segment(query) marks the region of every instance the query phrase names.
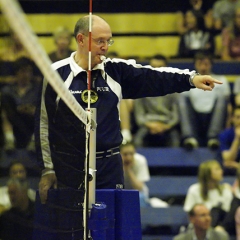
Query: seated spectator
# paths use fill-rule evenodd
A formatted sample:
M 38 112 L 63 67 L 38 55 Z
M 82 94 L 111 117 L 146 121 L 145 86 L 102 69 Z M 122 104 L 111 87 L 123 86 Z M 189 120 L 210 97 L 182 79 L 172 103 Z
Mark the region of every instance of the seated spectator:
M 240 60 L 240 5 L 235 11 L 233 22 L 232 21 L 231 25 L 223 29 L 222 34 L 222 47 L 223 45 L 222 52 L 222 57 L 221 55 L 222 60 Z
M 134 100 L 134 116 L 137 124 L 139 128 L 134 137 L 134 142 L 136 147 L 148 146 L 153 147 L 178 147 L 180 143 L 180 136 L 178 126 L 179 121 L 177 103 L 178 97 L 178 93 L 174 94 L 170 94 L 163 97 L 150 97 L 139 99 Z M 161 55 L 155 55 L 150 61 L 150 65 L 153 67 L 167 67 L 167 61 L 165 57 Z
M 212 228 L 211 229 L 211 224 L 212 220 L 209 209 L 203 204 L 195 204 L 190 210 L 188 213 L 189 217 L 190 226 L 187 231 L 178 235 L 174 237 L 174 240 L 193 240 L 191 239 L 198 240 L 206 240 L 204 239 L 211 240 L 227 240 L 229 239 L 229 235 L 225 232 L 221 232 L 217 231 Z
M 55 62 L 66 58 L 70 56 L 73 51 L 73 50 L 70 49 L 71 41 L 72 36 L 71 31 L 64 27 L 61 27 L 57 28 L 53 35 L 54 39 L 54 42 L 56 46 L 56 50 L 50 53 L 49 52 L 49 57 L 53 63 L 54 62 Z
M 206 30 L 203 17 L 198 11 L 192 10 L 190 10 L 186 12 L 185 19 L 187 29 L 188 29 L 186 33 L 182 35 L 180 41 L 178 51 L 178 57 L 181 58 L 193 58 L 196 52 L 200 50 L 205 51 L 209 53 L 214 54 L 215 48 L 214 38 L 210 32 Z
M 34 124 L 34 115 L 38 97 L 39 88 L 39 84 L 34 81 L 33 68 L 33 64 L 31 60 L 23 57 L 18 59 L 15 63 L 15 69 L 16 83 L 12 85 L 5 86 L 2 91 L 2 105 L 4 120 L 3 124 L 5 133 L 6 143 L 6 148 L 12 148 L 11 144 L 14 138 L 14 148 L 28 148 L 34 150 L 33 140 Z
M 10 164 L 9 169 L 9 177 L 12 178 L 17 178 L 21 180 L 27 180 L 27 171 L 24 165 L 19 161 L 14 161 Z M 3 186 L 1 187 L 0 188 L 0 214 L 4 211 L 9 209 L 11 206 L 11 204 L 10 199 L 8 194 L 8 190 L 7 186 Z M 32 200 L 30 201 L 35 201 L 36 193 L 36 191 L 30 188 L 28 190 L 28 197 Z
M 17 178 L 9 179 L 7 186 L 8 186 L 8 192 L 11 203 L 11 208 L 3 213 L 0 217 L 0 240 L 32 240 L 33 227 L 34 215 L 34 204 L 28 197 L 28 184 L 26 180 L 21 180 Z
M 208 160 L 208 161 L 201 163 L 198 170 L 198 182 L 190 186 L 187 193 L 184 205 L 184 211 L 189 212 L 195 204 L 205 204 L 207 208 L 211 211 L 212 221 L 212 226 L 214 227 L 218 225 L 222 221 L 226 214 L 230 209 L 230 205 L 233 198 L 232 190 L 230 185 L 226 183 L 221 183 L 223 176 L 223 171 L 221 165 L 215 160 Z
M 239 0 L 218 0 L 220 1 L 216 1 L 213 6 L 213 21 L 214 27 L 215 29 L 220 31 L 224 28 L 230 25 L 234 16 L 235 9 L 239 6 L 240 2 Z
M 235 218 L 236 232 L 236 240 L 240 240 L 240 206 L 239 206 L 236 211 Z
M 204 8 L 204 3 L 206 3 L 206 1 L 204 2 L 201 0 L 189 0 L 189 6 L 188 10 L 192 9 L 198 12 L 203 16 L 205 24 L 206 29 L 211 29 L 213 24 L 212 14 L 212 10 L 211 7 L 213 6 L 206 8 L 208 9 Z M 179 12 L 181 11 L 177 12 L 177 32 L 181 35 L 187 32 L 188 30 L 188 28 L 186 26 L 184 18 L 186 12 Z
M 133 109 L 133 100 L 131 99 L 123 99 L 120 103 L 120 111 L 121 127 L 121 131 L 123 138 L 123 144 L 132 141 L 132 127 Z
M 237 219 L 235 224 L 235 219 L 237 212 L 238 207 L 239 209 L 240 203 L 240 189 L 239 185 L 240 179 L 240 167 L 237 169 L 236 180 L 233 186 L 233 193 L 234 195 L 229 212 L 227 213 L 222 222 L 220 222 L 218 226 L 215 228 L 218 230 L 226 231 L 232 236 L 236 236 L 238 231 L 235 225 L 239 223 Z
M 219 136 L 221 157 L 223 161 L 223 165 L 227 171 L 226 172 L 225 174 L 231 174 L 235 175 L 236 174 L 236 170 L 239 166 L 240 154 L 239 148 L 240 144 L 240 107 L 238 106 L 233 109 L 233 111 L 232 122 L 233 126 L 222 131 Z
M 7 40 L 8 45 L 5 47 L 1 46 L 0 53 L 0 88 L 4 87 L 6 85 L 15 83 L 16 79 L 14 73 L 14 62 L 19 58 L 23 58 L 21 57 L 27 58 L 31 58 L 28 52 L 24 47 L 20 41 L 16 34 L 11 31 L 10 30 L 10 35 L 8 41 Z M 37 83 L 42 81 L 42 75 L 41 73 L 35 64 L 33 64 L 34 75 L 34 79 Z
M 220 86 L 216 86 L 212 92 L 201 91 L 197 89 L 193 89 L 188 92 L 181 93 L 179 99 L 179 108 L 180 124 L 183 146 L 189 149 L 195 148 L 199 146 L 204 147 L 208 147 L 213 150 L 219 147 L 218 135 L 226 126 L 229 113 L 231 111 L 230 96 L 230 86 L 225 76 L 212 74 L 212 67 L 213 61 L 211 55 L 200 52 L 194 56 L 194 64 L 196 71 L 203 75 L 210 74 L 224 83 Z
M 140 206 L 145 206 L 149 205 L 148 186 L 144 183 L 150 180 L 150 176 L 146 158 L 142 155 L 138 153 L 136 153 L 135 148 L 133 144 L 129 142 L 130 143 L 123 144 L 121 145 L 120 150 L 121 157 L 122 157 L 124 173 L 124 181 L 125 189 L 135 189 L 139 191 L 140 197 Z
M 10 34 L 8 42 L 8 46 L 5 48 L 1 48 L 0 55 L 0 60 L 5 61 L 15 62 L 18 58 L 22 57 L 26 57 L 30 58 L 30 56 L 29 54 L 20 41 L 18 37 L 14 32 L 10 31 Z
M 129 99 L 122 99 L 120 103 L 120 117 L 121 123 L 120 121 L 121 127 L 121 132 L 123 137 L 123 141 L 122 143 L 124 144 L 132 141 L 132 122 L 133 124 L 135 123 L 133 117 L 133 101 L 135 100 Z M 109 58 L 119 58 L 119 54 L 118 53 L 114 51 L 111 51 L 107 53 L 106 57 Z
M 237 77 L 234 83 L 233 90 L 233 95 L 234 97 L 233 102 L 235 103 L 232 103 L 236 106 L 240 106 L 240 77 Z

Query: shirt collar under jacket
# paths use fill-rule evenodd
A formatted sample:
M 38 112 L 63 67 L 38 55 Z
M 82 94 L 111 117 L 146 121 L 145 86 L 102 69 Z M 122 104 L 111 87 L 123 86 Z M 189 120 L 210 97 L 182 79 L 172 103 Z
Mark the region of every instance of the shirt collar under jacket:
M 74 75 L 75 78 L 79 73 L 84 71 L 85 72 L 87 71 L 83 69 L 75 62 L 75 61 L 74 57 L 76 53 L 76 51 L 74 52 L 70 55 L 70 61 L 69 59 L 70 65 L 70 67 Z M 97 69 L 101 70 L 102 73 L 104 70 L 104 66 L 103 62 L 101 63 L 96 65 L 92 70 L 97 70 Z

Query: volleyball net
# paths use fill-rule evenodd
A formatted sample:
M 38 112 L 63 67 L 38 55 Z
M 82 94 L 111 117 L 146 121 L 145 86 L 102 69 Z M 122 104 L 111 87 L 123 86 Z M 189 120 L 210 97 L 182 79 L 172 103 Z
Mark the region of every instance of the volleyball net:
M 56 193 L 52 195 L 53 199 L 52 203 L 57 202 L 55 201 L 61 202 L 61 205 L 53 204 L 49 201 L 48 210 L 55 216 L 57 223 L 61 222 L 61 227 L 57 227 L 54 231 L 58 231 L 62 237 L 67 234 L 75 235 L 80 232 L 80 236 L 83 231 L 84 239 L 88 239 L 89 232 L 88 229 L 88 217 L 91 206 L 95 200 L 95 177 L 94 173 L 95 169 L 95 145 L 96 113 L 94 109 L 87 108 L 86 110 L 81 107 L 73 95 L 69 91 L 57 71 L 54 71 L 51 65 L 52 63 L 42 46 L 40 44 L 37 37 L 24 17 L 24 13 L 17 1 L 13 0 L 0 0 L 0 4 L 1 10 L 11 29 L 20 40 L 22 44 L 27 50 L 33 60 L 55 92 L 58 100 L 60 98 L 78 120 L 77 127 L 74 125 L 76 121 L 72 121 L 66 117 L 66 119 L 62 119 L 62 121 L 68 124 L 70 128 L 75 129 L 75 134 L 79 135 L 80 142 L 75 144 L 75 146 L 79 143 L 79 148 L 76 149 L 77 156 L 81 156 L 79 160 L 84 167 L 79 174 L 84 176 L 83 181 L 78 183 L 80 190 L 75 192 L 73 198 L 66 190 L 62 192 L 61 196 Z M 72 229 L 64 229 L 75 217 L 72 219 L 66 219 L 64 212 L 71 212 L 78 215 L 78 221 L 72 222 Z M 62 154 L 61 156 L 56 154 L 57 161 L 63 163 L 67 156 L 74 160 L 74 156 L 69 156 L 70 152 L 65 152 L 64 149 L 58 149 Z M 58 141 L 68 144 L 63 136 L 59 135 L 54 129 L 50 129 L 56 137 L 59 137 Z M 89 168 L 90 170 L 90 175 L 94 178 L 89 187 Z M 67 164 L 66 169 L 72 167 Z M 47 228 L 47 226 L 42 226 L 43 228 Z M 70 180 L 73 176 L 69 176 Z M 80 214 L 83 218 L 79 218 Z

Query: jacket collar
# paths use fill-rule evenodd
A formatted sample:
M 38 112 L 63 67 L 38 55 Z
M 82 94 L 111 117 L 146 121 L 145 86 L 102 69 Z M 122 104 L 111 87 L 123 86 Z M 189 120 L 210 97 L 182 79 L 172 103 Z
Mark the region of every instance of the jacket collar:
M 70 66 L 72 73 L 73 71 L 74 77 L 78 75 L 81 72 L 85 72 L 87 71 L 83 69 L 75 62 L 74 57 L 76 53 L 77 52 L 73 52 L 70 56 Z M 101 70 L 102 73 L 104 70 L 104 66 L 103 61 L 101 64 L 97 64 L 92 70 L 97 70 L 97 69 Z

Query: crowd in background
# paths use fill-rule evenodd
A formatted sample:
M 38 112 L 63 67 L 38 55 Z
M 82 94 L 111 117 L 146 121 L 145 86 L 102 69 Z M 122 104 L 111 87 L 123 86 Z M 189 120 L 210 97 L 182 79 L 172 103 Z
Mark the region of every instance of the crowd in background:
M 184 210 L 189 213 L 193 224 L 195 224 L 194 214 L 197 210 L 205 212 L 207 221 L 211 217 L 210 225 L 221 231 L 227 231 L 231 236 L 240 232 L 239 227 L 235 228 L 235 212 L 237 226 L 239 226 L 240 211 L 238 207 L 240 203 L 239 185 L 240 173 L 239 161 L 240 157 L 240 76 L 236 78 L 232 87 L 224 75 L 216 75 L 212 70 L 215 60 L 220 59 L 224 61 L 240 61 L 240 0 L 220 0 L 215 2 L 211 8 L 204 9 L 202 0 L 189 0 L 189 10 L 183 12 L 179 12 L 176 24 L 180 40 L 177 54 L 171 58 L 189 59 L 193 62 L 195 70 L 202 75 L 211 75 L 224 83 L 220 86 L 216 86 L 211 93 L 196 89 L 180 94 L 176 93 L 162 97 L 123 100 L 120 105 L 120 115 L 123 140 L 122 153 L 127 188 L 132 188 L 140 191 L 141 206 L 153 206 L 148 197 L 148 191 L 146 183 L 150 178 L 146 157 L 136 154 L 137 147 L 184 147 L 188 152 L 202 146 L 208 148 L 212 151 L 220 151 L 220 159 L 205 162 L 199 168 L 198 176 L 199 182 L 189 187 L 184 206 Z M 0 140 L 1 149 L 10 152 L 16 149 L 23 149 L 34 152 L 34 115 L 40 91 L 43 76 L 15 34 L 10 32 L 10 43 L 8 48 L 0 50 L 0 93 L 1 97 Z M 11 222 L 16 217 L 22 221 L 18 230 L 21 234 L 18 239 L 31 239 L 23 233 L 32 231 L 33 207 L 35 198 L 34 191 L 27 186 L 26 167 L 19 162 L 13 162 L 9 168 L 9 180 L 6 186 L 0 189 L 0 239 L 17 239 L 13 236 L 5 235 L 17 226 L 13 224 L 6 226 L 2 223 Z M 72 36 L 71 30 L 61 26 L 53 34 L 53 40 L 56 46 L 49 54 L 51 61 L 55 62 L 69 56 L 74 50 L 70 48 Z M 167 67 L 170 60 L 160 53 L 144 61 L 154 67 Z M 234 186 L 220 183 L 226 173 L 237 177 Z M 221 52 L 216 53 L 215 36 L 221 35 Z M 121 53 L 109 52 L 108 57 L 113 58 L 121 57 Z M 196 204 L 202 204 L 206 206 L 207 210 L 202 206 L 196 209 Z

